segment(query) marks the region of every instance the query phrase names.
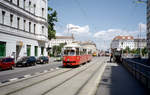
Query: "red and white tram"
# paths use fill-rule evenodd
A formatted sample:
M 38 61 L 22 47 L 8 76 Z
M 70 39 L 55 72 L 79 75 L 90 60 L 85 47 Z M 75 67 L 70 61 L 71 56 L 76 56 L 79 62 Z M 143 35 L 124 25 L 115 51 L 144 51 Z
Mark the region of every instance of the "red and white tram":
M 71 43 L 73 44 L 66 45 L 64 46 L 63 53 L 63 66 L 77 66 L 81 64 L 83 64 L 87 62 L 91 61 L 92 57 L 91 50 L 87 48 L 85 48 L 76 43 Z

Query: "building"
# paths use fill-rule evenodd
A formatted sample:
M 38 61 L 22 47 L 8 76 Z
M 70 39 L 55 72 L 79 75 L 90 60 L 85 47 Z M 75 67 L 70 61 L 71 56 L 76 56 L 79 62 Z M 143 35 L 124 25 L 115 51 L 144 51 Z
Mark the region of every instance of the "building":
M 126 49 L 128 46 L 130 49 L 134 49 L 134 40 L 133 36 L 117 36 L 112 40 L 111 45 L 111 49 L 118 49 L 116 50 Z
M 56 39 L 51 39 L 49 42 L 49 47 L 52 48 L 53 46 L 57 46 L 61 44 L 61 43 L 68 44 L 72 43 L 74 41 L 74 37 L 72 36 L 56 36 Z
M 147 45 L 149 57 L 150 59 L 150 0 L 146 0 L 148 1 L 147 4 Z
M 47 20 L 47 0 L 0 0 L 0 56 L 13 56 L 16 58 L 23 56 L 34 56 L 47 55 L 46 49 L 48 40 L 47 27 L 48 27 Z
M 134 39 L 134 49 L 142 48 L 140 49 L 142 49 L 146 47 L 147 46 L 147 42 L 146 39 Z
M 84 47 L 85 48 L 89 49 L 93 52 L 90 53 L 96 53 L 94 54 L 98 55 L 98 51 L 96 45 L 93 41 L 83 41 L 85 42 L 80 42 L 80 45 Z

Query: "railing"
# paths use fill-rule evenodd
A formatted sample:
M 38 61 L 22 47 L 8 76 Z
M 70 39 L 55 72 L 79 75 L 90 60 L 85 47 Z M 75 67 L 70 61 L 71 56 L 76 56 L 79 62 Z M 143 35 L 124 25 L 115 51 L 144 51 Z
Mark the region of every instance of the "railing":
M 132 73 L 133 76 L 143 84 L 146 88 L 150 89 L 150 66 L 147 66 L 137 62 L 133 61 L 129 59 L 123 59 L 122 64 L 128 69 L 130 73 Z

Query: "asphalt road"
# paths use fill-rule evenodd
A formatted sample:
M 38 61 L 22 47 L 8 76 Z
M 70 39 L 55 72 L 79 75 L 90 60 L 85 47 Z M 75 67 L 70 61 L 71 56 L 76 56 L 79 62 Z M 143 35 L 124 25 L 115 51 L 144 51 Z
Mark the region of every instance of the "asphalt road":
M 48 72 L 37 75 L 27 78 L 15 81 L 10 82 L 5 84 L 1 84 L 0 87 L 0 89 L 1 95 L 94 95 L 95 92 L 98 84 L 100 80 L 101 75 L 102 75 L 104 70 L 106 66 L 106 61 L 108 61 L 108 58 L 104 57 L 96 57 L 98 58 L 93 58 L 93 60 L 91 62 L 84 65 L 82 65 L 76 68 L 60 68 L 56 70 L 52 71 L 48 71 Z
M 13 70 L 8 70 L 0 71 L 0 81 L 1 83 L 6 82 L 7 82 L 11 79 L 20 78 L 22 78 L 27 75 L 33 75 L 37 73 L 43 72 L 43 71 L 52 69 L 56 69 L 62 66 L 62 63 L 60 62 L 52 62 L 48 64 L 37 64 L 36 66 L 24 67 L 17 67 Z

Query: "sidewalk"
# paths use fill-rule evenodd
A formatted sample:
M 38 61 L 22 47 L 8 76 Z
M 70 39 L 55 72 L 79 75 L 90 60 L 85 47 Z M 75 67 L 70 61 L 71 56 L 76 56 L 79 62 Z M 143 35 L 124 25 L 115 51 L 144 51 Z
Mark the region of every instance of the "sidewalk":
M 147 92 L 146 91 L 138 81 L 134 79 L 130 73 L 120 65 L 119 65 L 115 63 L 107 63 L 107 65 L 104 72 L 98 88 L 96 94 L 97 95 L 149 95 L 145 93 Z

